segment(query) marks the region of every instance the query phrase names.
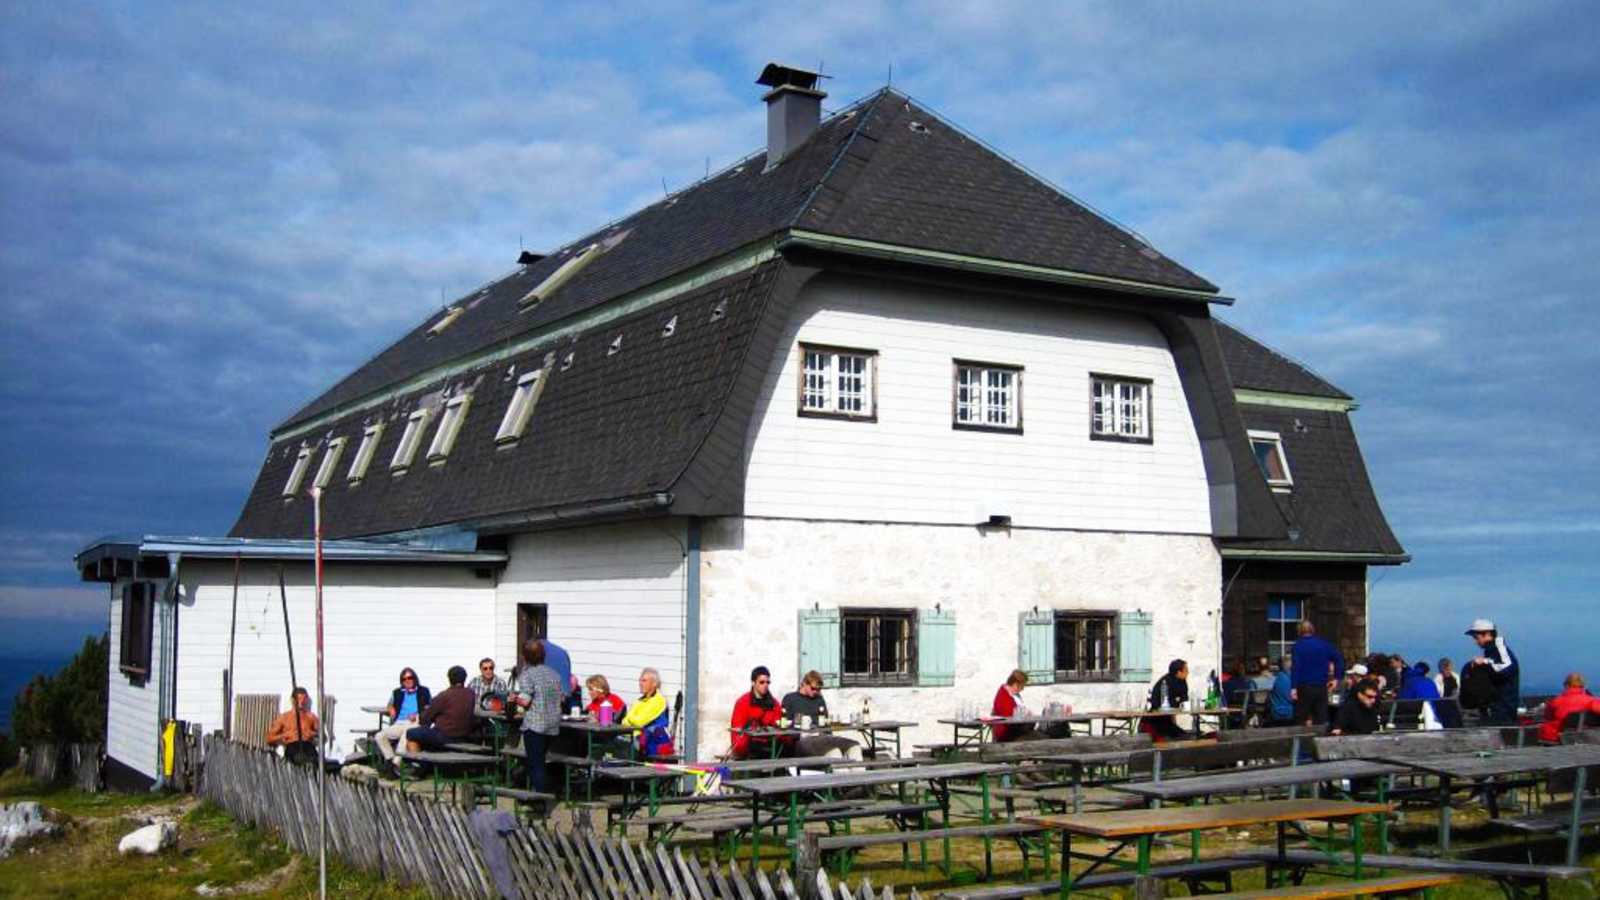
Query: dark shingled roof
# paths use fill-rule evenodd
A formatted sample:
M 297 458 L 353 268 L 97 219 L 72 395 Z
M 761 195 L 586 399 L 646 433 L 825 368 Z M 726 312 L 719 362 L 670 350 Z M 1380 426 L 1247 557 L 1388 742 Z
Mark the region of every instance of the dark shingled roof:
M 438 336 L 427 332 L 442 313 L 437 313 L 288 418 L 279 430 L 339 409 L 434 367 L 507 342 L 791 228 L 957 254 L 972 255 L 1211 293 L 1216 287 L 898 93 L 887 88 L 827 119 L 802 147 L 768 172 L 764 153 L 638 212 L 456 301 L 467 310 Z M 530 310 L 519 312 L 517 301 L 580 248 L 625 231 L 626 239 L 594 260 L 550 297 Z
M 1234 387 L 1239 388 L 1349 400 L 1353 398 L 1303 365 L 1255 340 L 1227 323 L 1217 319 L 1216 330 Z
M 1225 542 L 1227 548 L 1335 553 L 1381 554 L 1392 557 L 1404 557 L 1405 550 L 1390 529 L 1373 490 L 1349 416 L 1341 412 L 1240 404 L 1239 409 L 1247 429 L 1275 432 L 1280 435 L 1293 484 L 1291 491 L 1273 495 L 1290 527 L 1299 531 L 1298 539 L 1257 541 L 1239 540 Z

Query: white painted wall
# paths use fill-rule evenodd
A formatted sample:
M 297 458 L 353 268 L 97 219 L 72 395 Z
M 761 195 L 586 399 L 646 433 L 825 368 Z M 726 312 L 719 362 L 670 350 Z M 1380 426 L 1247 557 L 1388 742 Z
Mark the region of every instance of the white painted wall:
M 107 713 L 107 755 L 151 778 L 157 777 L 159 760 L 158 680 L 155 674 L 136 686 L 121 670 L 122 590 L 127 581 L 114 583 L 110 591 L 108 708 Z M 162 634 L 162 615 L 153 615 L 152 666 L 158 665 Z
M 865 606 L 931 608 L 936 604 L 956 614 L 957 674 L 955 686 L 835 689 L 826 694 L 835 713 L 848 713 L 870 694 L 875 716 L 919 721 L 922 727 L 906 734 L 909 744 L 950 740 L 949 727 L 935 724 L 968 699 L 988 704 L 1008 673 L 1018 665 L 1019 614 L 1034 607 L 1142 610 L 1153 613 L 1153 663 L 1159 675 L 1172 657 L 1191 659 L 1197 690 L 1217 653 L 1216 619 L 1220 606 L 1220 557 L 1208 536 L 1125 534 L 1033 529 L 980 532 L 973 527 L 730 518 L 708 521 L 704 528 L 702 567 L 701 756 L 727 749 L 727 721 L 754 665 L 767 664 L 781 696 L 798 683 L 797 613 L 802 608 Z M 1143 703 L 1149 684 L 1099 683 L 1032 687 L 1023 695 L 1032 709 L 1058 699 L 1082 710 L 1125 708 Z
M 971 524 L 994 514 L 1010 515 L 1017 526 L 1207 534 L 1210 527 L 1208 491 L 1198 444 L 1170 352 L 1161 333 L 1143 317 L 1002 298 L 914 290 L 870 281 L 826 278 L 803 291 L 792 318 L 787 352 L 773 361 L 748 441 L 746 515 L 816 519 Z M 874 423 L 799 417 L 796 411 L 801 342 L 877 350 L 878 421 Z M 1021 436 L 952 429 L 952 361 L 956 358 L 1024 366 Z M 1089 440 L 1090 371 L 1153 379 L 1153 444 L 1143 445 Z
M 468 567 L 439 565 L 361 565 L 329 563 L 325 567 L 324 614 L 326 692 L 339 701 L 334 726 L 336 754 L 349 753 L 353 745 L 351 728 L 375 725 L 375 716 L 360 711 L 360 706 L 385 706 L 403 665 L 414 667 L 423 683 L 437 694 L 448 686 L 446 672 L 451 665 L 462 665 L 472 677 L 478 661 L 495 649 L 495 581 L 476 577 Z M 233 573 L 232 561 L 187 560 L 181 565 L 177 697 L 177 718 L 200 724 L 206 733 L 222 728 L 222 670 L 227 667 Z M 241 580 L 235 653 L 235 693 L 278 693 L 286 710 L 291 681 L 275 563 L 245 561 Z M 286 564 L 285 577 L 298 682 L 315 695 L 315 614 L 313 572 L 309 563 Z
M 660 520 L 517 535 L 511 541 L 509 563 L 500 580 L 497 603 L 497 647 L 502 658 L 515 656 L 518 603 L 547 604 L 549 638 L 569 652 L 579 682 L 591 674 L 604 674 L 614 691 L 630 702 L 636 697 L 639 669 L 649 665 L 661 670 L 663 693 L 670 701 L 683 686 L 685 666 L 685 617 L 684 527 L 681 520 Z

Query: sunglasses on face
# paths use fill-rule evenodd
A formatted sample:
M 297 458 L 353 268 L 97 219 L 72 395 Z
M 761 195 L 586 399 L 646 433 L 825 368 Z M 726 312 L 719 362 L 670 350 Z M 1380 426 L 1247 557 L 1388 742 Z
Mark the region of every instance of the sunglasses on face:
M 405 675 L 400 679 L 404 682 L 409 681 L 416 681 L 416 675 Z
M 493 672 L 495 667 L 491 665 L 483 666 L 481 668 L 481 672 Z
M 758 679 L 754 684 L 761 685 L 766 685 L 770 683 L 770 679 Z
M 1364 699 L 1369 700 L 1376 700 L 1378 695 L 1374 693 L 1364 693 L 1360 696 Z

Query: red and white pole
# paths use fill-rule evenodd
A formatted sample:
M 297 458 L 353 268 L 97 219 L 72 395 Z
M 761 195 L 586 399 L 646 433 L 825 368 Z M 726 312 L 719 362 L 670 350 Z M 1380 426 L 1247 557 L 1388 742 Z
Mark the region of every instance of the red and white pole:
M 326 698 L 324 681 L 323 572 L 323 540 L 321 511 L 322 487 L 313 487 L 311 491 L 314 515 L 316 679 L 319 711 Z M 326 775 L 325 754 L 326 738 L 319 727 L 319 738 L 317 742 L 318 775 L 319 857 L 319 899 L 326 900 Z

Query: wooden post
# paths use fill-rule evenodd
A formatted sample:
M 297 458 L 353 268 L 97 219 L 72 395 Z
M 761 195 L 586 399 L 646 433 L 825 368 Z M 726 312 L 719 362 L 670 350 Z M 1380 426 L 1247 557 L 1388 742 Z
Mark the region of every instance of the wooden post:
M 1160 900 L 1164 896 L 1161 878 L 1146 875 L 1137 877 L 1134 883 L 1132 895 L 1135 900 Z
M 799 837 L 795 874 L 795 880 L 800 890 L 802 900 L 816 900 L 820 895 L 818 889 L 818 878 L 822 870 L 821 857 L 817 834 L 802 832 Z

